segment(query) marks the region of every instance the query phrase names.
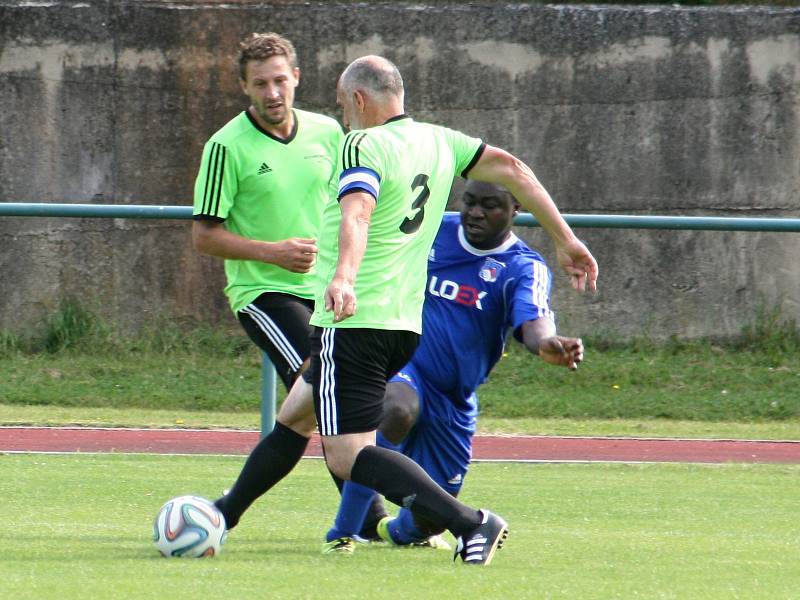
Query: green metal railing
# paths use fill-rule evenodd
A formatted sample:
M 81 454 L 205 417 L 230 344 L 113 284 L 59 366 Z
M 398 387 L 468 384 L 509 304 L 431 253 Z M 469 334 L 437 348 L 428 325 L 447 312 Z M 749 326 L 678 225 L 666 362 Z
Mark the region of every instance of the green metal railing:
M 792 232 L 800 232 L 800 219 L 796 218 L 707 217 L 606 215 L 586 215 L 564 214 L 564 218 L 572 227 L 585 228 L 704 230 Z M 0 203 L 0 216 L 37 217 L 114 218 L 190 219 L 192 215 L 192 206 L 125 205 L 65 204 L 35 203 Z M 538 222 L 530 213 L 517 216 L 514 225 L 527 226 L 539 226 Z
M 563 214 L 564 218 L 571 227 L 582 228 L 653 229 L 688 230 L 739 231 L 800 232 L 800 218 L 706 217 L 658 216 L 604 215 L 581 215 Z M 123 218 L 191 220 L 193 208 L 189 206 L 127 205 L 25 203 L 0 203 L 0 216 L 25 217 Z M 266 435 L 274 427 L 276 400 L 276 372 L 268 357 L 262 351 L 261 418 L 261 435 Z M 515 218 L 514 225 L 527 226 L 538 226 L 536 219 L 531 214 L 523 214 Z
M 654 216 L 608 215 L 583 215 L 563 214 L 564 218 L 571 227 L 580 228 L 654 229 L 689 230 L 743 231 L 800 232 L 800 219 L 790 218 L 710 217 Z M 531 214 L 523 214 L 515 218 L 514 225 L 529 226 L 538 226 L 539 224 Z

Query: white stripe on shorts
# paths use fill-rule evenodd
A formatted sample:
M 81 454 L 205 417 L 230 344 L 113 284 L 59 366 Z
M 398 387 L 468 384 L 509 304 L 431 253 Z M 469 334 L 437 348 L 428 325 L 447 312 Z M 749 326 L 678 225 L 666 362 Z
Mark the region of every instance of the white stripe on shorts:
M 250 304 L 240 311 L 251 316 L 257 325 L 287 362 L 292 371 L 296 371 L 301 367 L 303 362 L 295 349 L 290 342 L 285 336 L 279 326 L 254 304 Z
M 320 432 L 322 436 L 338 434 L 338 426 L 336 416 L 335 377 L 335 366 L 333 358 L 335 328 L 324 328 L 321 335 L 321 342 L 320 361 L 321 367 L 319 396 L 320 400 Z

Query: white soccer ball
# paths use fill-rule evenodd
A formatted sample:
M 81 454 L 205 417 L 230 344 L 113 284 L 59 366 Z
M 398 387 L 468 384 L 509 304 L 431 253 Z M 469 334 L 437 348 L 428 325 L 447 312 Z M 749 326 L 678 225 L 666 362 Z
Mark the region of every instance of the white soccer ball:
M 220 552 L 226 536 L 226 524 L 222 514 L 211 501 L 197 496 L 187 495 L 174 498 L 166 502 L 159 511 L 153 523 L 153 540 L 156 547 L 164 557 L 206 557 L 214 556 Z

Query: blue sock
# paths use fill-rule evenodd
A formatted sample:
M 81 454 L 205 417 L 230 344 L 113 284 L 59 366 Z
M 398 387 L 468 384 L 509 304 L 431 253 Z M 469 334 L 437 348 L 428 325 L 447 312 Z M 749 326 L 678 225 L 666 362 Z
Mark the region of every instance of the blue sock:
M 354 537 L 361 531 L 364 520 L 370 507 L 375 494 L 374 490 L 351 481 L 344 481 L 339 507 L 333 528 L 328 531 L 326 538 L 328 542 L 341 537 Z
M 424 541 L 428 537 L 421 532 L 415 527 L 412 512 L 404 508 L 400 510 L 397 518 L 390 522 L 388 529 L 391 536 L 394 542 L 399 545 L 407 545 L 413 543 Z
M 400 445 L 394 444 L 388 440 L 378 431 L 376 434 L 376 444 L 377 446 L 385 448 L 399 452 L 401 452 Z

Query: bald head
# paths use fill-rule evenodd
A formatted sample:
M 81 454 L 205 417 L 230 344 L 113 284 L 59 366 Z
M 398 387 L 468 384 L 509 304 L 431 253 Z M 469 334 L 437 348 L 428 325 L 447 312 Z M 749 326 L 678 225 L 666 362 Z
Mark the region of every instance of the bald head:
M 373 55 L 369 55 L 356 59 L 347 66 L 340 78 L 339 84 L 346 92 L 351 93 L 356 90 L 368 91 L 380 96 L 403 97 L 404 91 L 402 78 L 398 69 L 392 62 L 385 58 Z
M 350 63 L 340 77 L 337 87 L 337 103 L 342 107 L 344 124 L 351 129 L 362 129 L 384 124 L 390 119 L 404 113 L 404 93 L 402 77 L 394 64 L 383 57 L 371 55 L 359 58 Z

